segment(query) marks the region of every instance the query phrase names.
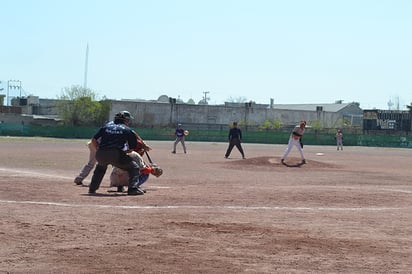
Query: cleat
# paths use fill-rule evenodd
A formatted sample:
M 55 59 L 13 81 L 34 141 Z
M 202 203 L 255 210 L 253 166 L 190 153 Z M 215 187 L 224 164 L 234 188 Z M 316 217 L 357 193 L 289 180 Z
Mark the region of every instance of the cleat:
M 141 189 L 137 188 L 133 188 L 133 189 L 128 190 L 127 195 L 143 195 L 144 193 Z

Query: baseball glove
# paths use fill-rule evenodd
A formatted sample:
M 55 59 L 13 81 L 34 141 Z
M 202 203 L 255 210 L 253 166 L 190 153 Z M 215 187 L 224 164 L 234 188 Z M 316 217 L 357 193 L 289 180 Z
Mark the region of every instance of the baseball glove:
M 160 177 L 163 173 L 163 172 L 162 168 L 161 168 L 155 164 L 152 164 L 151 166 L 152 168 L 151 173 L 153 176 Z

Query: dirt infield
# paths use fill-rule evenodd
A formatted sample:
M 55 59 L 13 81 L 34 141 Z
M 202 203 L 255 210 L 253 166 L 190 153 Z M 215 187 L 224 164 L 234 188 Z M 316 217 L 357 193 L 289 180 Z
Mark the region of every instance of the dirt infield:
M 89 156 L 85 140 L 74 140 L 0 137 L 0 273 L 412 273 L 412 151 L 408 149 L 345 147 L 343 151 L 336 151 L 336 147 L 304 146 L 308 164 L 298 167 L 283 166 L 279 162 L 286 145 L 243 144 L 247 159 L 243 160 L 235 147 L 229 160 L 223 158 L 227 143 L 198 143 L 187 141 L 188 154 L 183 154 L 179 144 L 177 154 L 171 154 L 172 142 L 149 142 L 153 148 L 151 156 L 165 171 L 160 178 L 150 178 L 144 185 L 147 192 L 144 196 L 128 196 L 124 193 L 111 192 L 107 173 L 97 195 L 89 197 L 87 187 L 76 186 L 72 181 Z M 294 148 L 286 162 L 292 166 L 298 163 L 298 153 Z

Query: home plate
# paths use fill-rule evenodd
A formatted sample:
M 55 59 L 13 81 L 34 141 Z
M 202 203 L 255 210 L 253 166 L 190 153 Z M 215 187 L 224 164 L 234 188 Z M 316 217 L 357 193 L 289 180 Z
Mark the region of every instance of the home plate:
M 317 156 L 324 156 L 324 153 L 316 153 Z

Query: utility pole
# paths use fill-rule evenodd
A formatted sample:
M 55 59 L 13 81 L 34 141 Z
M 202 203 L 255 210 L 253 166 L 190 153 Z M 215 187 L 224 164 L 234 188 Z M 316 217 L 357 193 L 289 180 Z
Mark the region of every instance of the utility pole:
M 206 105 L 207 103 L 207 101 L 211 99 L 208 97 L 207 98 L 207 94 L 211 93 L 208 91 L 206 91 L 202 93 L 204 94 L 203 100 L 205 103 Z
M 7 86 L 7 106 L 9 106 L 11 105 L 11 101 L 9 97 L 10 90 L 12 90 L 17 89 L 19 91 L 19 95 L 21 99 L 22 82 L 19 80 L 9 80 Z
M 89 46 L 87 43 L 85 58 L 85 64 L 84 79 L 84 89 L 88 88 L 87 87 L 87 81 L 88 65 L 88 58 L 89 50 Z

